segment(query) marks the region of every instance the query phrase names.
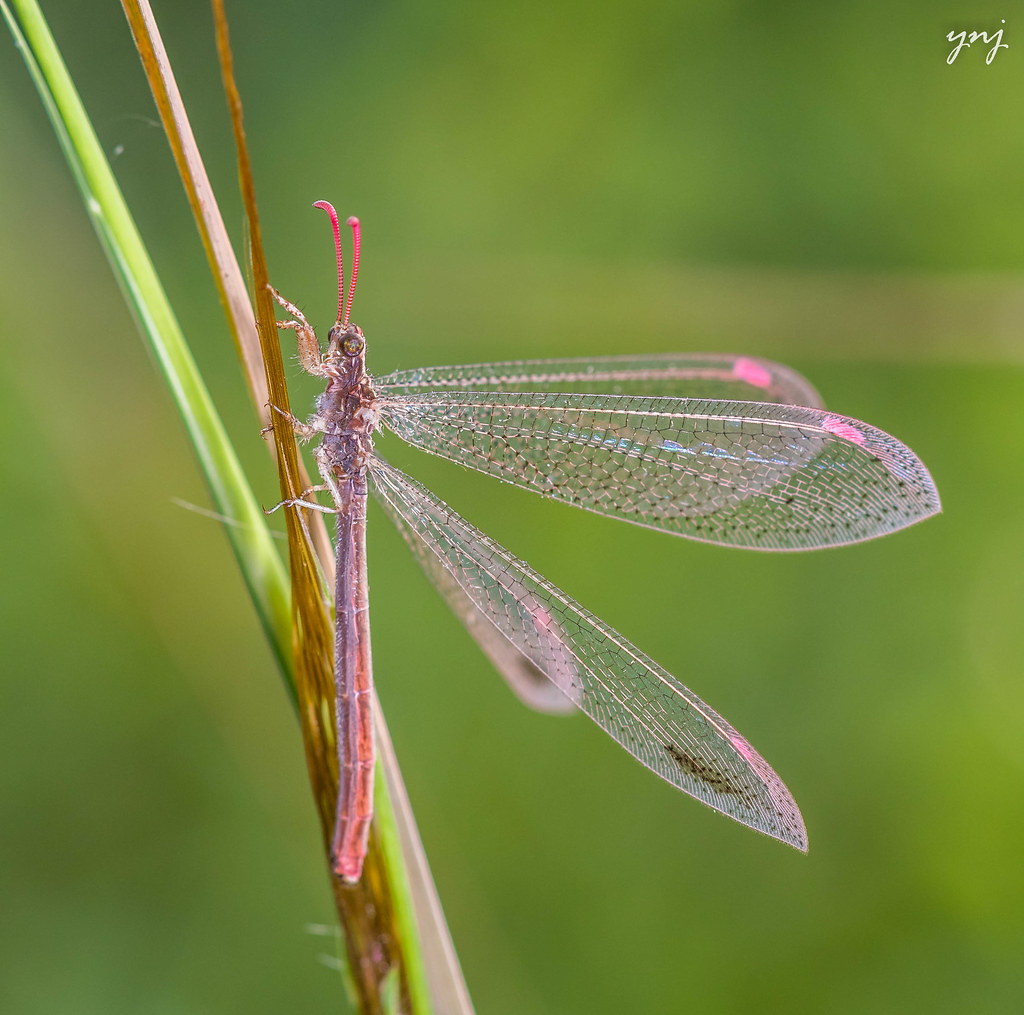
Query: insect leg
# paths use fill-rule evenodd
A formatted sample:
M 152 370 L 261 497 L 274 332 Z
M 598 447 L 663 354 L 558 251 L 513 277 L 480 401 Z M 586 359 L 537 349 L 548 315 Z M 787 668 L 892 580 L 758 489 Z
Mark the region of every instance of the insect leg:
M 295 331 L 300 362 L 304 370 L 313 375 L 321 377 L 327 376 L 324 366 L 320 346 L 314 330 L 298 307 L 285 299 L 271 286 L 267 287 L 275 299 L 295 320 L 276 322 L 278 329 Z
M 266 515 L 272 514 L 282 507 L 292 506 L 305 508 L 327 514 L 337 514 L 338 508 L 323 505 L 315 501 L 305 499 L 306 494 L 329 489 L 326 485 L 318 485 L 305 490 L 300 497 L 282 500 L 272 508 L 263 510 Z
M 315 419 L 309 423 L 304 423 L 295 416 L 272 403 L 267 403 L 269 408 L 287 421 L 300 440 L 305 441 L 310 439 L 318 433 L 325 433 L 325 427 L 322 421 Z M 273 430 L 273 423 L 260 430 L 260 435 L 264 437 Z

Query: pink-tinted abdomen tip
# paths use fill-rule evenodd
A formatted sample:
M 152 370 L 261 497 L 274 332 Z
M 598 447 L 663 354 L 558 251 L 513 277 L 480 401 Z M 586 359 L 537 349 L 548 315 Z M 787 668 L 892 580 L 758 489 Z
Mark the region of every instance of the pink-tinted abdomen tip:
M 345 223 L 350 227 L 357 227 L 360 223 L 358 217 L 354 216 L 350 216 Z
M 734 364 L 732 371 L 736 377 L 758 388 L 766 389 L 771 386 L 772 378 L 768 370 L 752 359 L 746 358 L 740 358 Z
M 350 857 L 338 857 L 334 865 L 334 874 L 350 885 L 358 882 L 361 876 L 363 864 L 362 858 L 357 859 Z

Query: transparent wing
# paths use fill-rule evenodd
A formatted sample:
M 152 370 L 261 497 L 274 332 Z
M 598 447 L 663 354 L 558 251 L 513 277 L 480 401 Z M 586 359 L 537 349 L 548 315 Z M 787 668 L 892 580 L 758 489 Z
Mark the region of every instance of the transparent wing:
M 508 646 L 544 674 L 570 700 L 647 767 L 673 785 L 740 822 L 806 851 L 806 833 L 797 805 L 775 772 L 739 733 L 663 668 L 412 480 L 383 461 L 376 459 L 371 464 L 373 489 L 429 575 L 441 567 Z
M 597 393 L 779 402 L 820 407 L 822 403 L 816 389 L 800 374 L 783 365 L 759 358 L 700 353 L 653 355 L 638 357 L 590 357 L 433 367 L 395 372 L 374 381 L 374 389 L 381 395 L 412 394 L 444 390 L 479 390 Z
M 566 714 L 576 711 L 573 703 L 525 656 L 516 649 L 480 609 L 437 556 L 417 552 L 417 556 L 428 578 L 453 612 L 520 700 L 529 707 L 548 714 Z
M 839 545 L 884 535 L 932 515 L 940 509 L 938 494 L 925 465 L 902 443 L 871 425 L 819 409 L 780 404 L 600 395 L 452 392 L 382 397 L 379 404 L 383 423 L 408 443 L 525 488 L 603 514 L 704 541 L 758 549 L 799 550 Z

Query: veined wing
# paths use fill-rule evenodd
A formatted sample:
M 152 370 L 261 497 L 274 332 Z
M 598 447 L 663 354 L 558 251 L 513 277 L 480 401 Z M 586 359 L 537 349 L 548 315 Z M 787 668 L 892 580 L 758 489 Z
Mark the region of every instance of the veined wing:
M 505 680 L 515 695 L 526 705 L 538 711 L 550 714 L 566 714 L 576 711 L 573 703 L 524 655 L 496 628 L 487 614 L 481 610 L 437 556 L 423 553 L 413 544 L 416 555 L 427 576 L 451 610 Z M 392 516 L 404 533 L 403 525 L 392 512 Z
M 370 463 L 373 489 L 428 573 L 442 567 L 472 603 L 477 611 L 512 648 L 543 673 L 561 692 L 647 767 L 673 785 L 740 822 L 806 851 L 806 832 L 796 803 L 776 773 L 735 729 L 660 666 L 546 580 L 470 524 L 417 483 L 378 458 Z
M 779 402 L 810 406 L 822 406 L 819 394 L 803 376 L 785 366 L 761 358 L 702 353 L 550 359 L 422 368 L 395 372 L 374 381 L 375 391 L 384 396 L 449 390 L 597 393 Z
M 902 443 L 871 425 L 819 409 L 782 404 L 598 395 L 462 392 L 433 393 L 382 397 L 379 403 L 383 424 L 412 445 L 556 499 L 634 523 L 709 542 L 759 549 L 798 550 L 840 545 L 883 535 L 928 517 L 940 509 L 937 491 L 925 465 Z

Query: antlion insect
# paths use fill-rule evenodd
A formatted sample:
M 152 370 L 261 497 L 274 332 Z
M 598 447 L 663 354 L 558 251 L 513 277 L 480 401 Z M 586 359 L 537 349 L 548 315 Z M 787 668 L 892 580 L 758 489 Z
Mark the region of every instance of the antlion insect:
M 646 766 L 673 785 L 738 821 L 805 851 L 805 825 L 792 796 L 772 768 L 733 727 L 653 660 L 373 451 L 373 433 L 381 424 L 411 445 L 559 500 L 616 518 L 703 541 L 762 550 L 804 550 L 851 543 L 893 532 L 940 511 L 939 497 L 925 465 L 901 442 L 866 423 L 825 411 L 814 388 L 792 369 L 761 359 L 709 354 L 564 359 L 413 369 L 374 379 L 365 371 L 365 335 L 349 320 L 359 261 L 359 222 L 349 218 L 355 240 L 352 278 L 346 294 L 338 217 L 329 202 L 319 202 L 332 220 L 339 274 L 338 316 L 323 352 L 312 327 L 298 308 L 271 290 L 292 319 L 277 326 L 295 331 L 301 365 L 328 383 L 308 424 L 289 418 L 301 437 L 322 436 L 315 460 L 335 508 L 304 500 L 291 503 L 337 514 L 336 647 L 337 714 L 340 787 L 331 861 L 336 876 L 353 883 L 361 874 L 372 811 L 374 756 L 365 534 L 367 494 L 371 489 L 403 535 L 433 584 L 522 700 L 541 711 L 582 710 Z

